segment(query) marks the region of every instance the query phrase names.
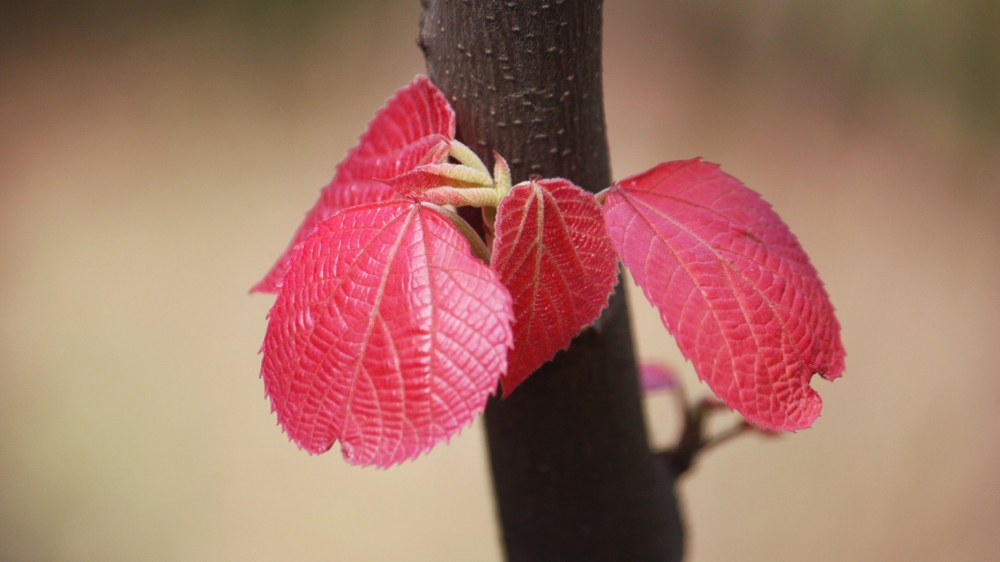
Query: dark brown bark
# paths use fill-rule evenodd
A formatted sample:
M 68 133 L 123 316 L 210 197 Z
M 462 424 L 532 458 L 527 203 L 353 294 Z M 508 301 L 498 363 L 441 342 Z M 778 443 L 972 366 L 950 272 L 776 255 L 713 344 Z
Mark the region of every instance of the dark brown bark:
M 680 560 L 683 549 L 683 534 L 674 491 L 674 477 L 648 448 L 627 309 L 621 287 L 600 320 L 533 375 L 506 400 L 492 399 L 486 410 L 487 433 L 498 509 L 507 558 L 511 561 L 594 560 L 651 561 Z M 419 40 L 431 79 L 443 90 L 457 112 L 458 137 L 490 164 L 494 149 L 510 162 L 515 183 L 534 175 L 567 178 L 593 192 L 611 184 L 604 122 L 601 68 L 601 0 L 425 0 Z

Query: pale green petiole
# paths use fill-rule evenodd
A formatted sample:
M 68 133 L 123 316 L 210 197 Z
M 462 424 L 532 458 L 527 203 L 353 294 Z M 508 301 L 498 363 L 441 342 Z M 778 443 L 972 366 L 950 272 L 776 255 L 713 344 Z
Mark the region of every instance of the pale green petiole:
M 494 184 L 492 177 L 488 174 L 479 169 L 462 164 L 446 164 L 429 165 L 424 167 L 428 171 L 439 175 L 453 181 L 450 187 L 463 188 L 493 188 Z
M 496 207 L 499 203 L 497 192 L 493 187 L 478 187 L 458 188 L 445 186 L 430 189 L 422 193 L 422 200 L 438 205 L 452 205 L 456 207 L 468 206 L 477 207 Z
M 491 254 L 490 250 L 471 225 L 467 222 L 455 212 L 447 208 L 428 202 L 423 202 L 424 205 L 440 213 L 449 220 L 470 244 L 470 248 L 473 254 L 488 265 L 491 259 Z
M 483 161 L 467 146 L 455 139 L 451 142 L 449 155 L 462 164 L 446 171 L 443 175 L 467 183 L 476 183 L 483 187 L 441 187 L 428 190 L 423 193 L 424 200 L 437 205 L 467 206 L 482 207 L 487 238 L 491 240 L 498 207 L 502 199 L 509 194 L 512 188 L 512 180 L 509 166 L 503 157 L 494 152 L 495 166 L 491 177 Z M 450 165 L 441 165 L 442 171 Z
M 608 187 L 594 195 L 599 205 L 604 206 L 605 202 L 607 196 L 610 191 L 611 187 Z
M 467 146 L 457 140 L 451 140 L 449 155 L 462 164 L 482 172 L 484 175 L 489 176 L 489 170 L 478 156 Z

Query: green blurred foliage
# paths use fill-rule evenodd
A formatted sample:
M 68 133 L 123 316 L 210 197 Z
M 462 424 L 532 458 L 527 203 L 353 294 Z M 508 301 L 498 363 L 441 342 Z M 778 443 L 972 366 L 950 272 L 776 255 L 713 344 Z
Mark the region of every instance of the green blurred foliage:
M 59 47 L 85 44 L 91 47 L 112 46 L 129 41 L 137 35 L 198 21 L 214 22 L 238 28 L 276 47 L 289 46 L 322 32 L 331 20 L 349 16 L 349 12 L 372 2 L 363 0 L 98 0 L 83 1 L 62 0 L 16 0 L 0 3 L 0 49 Z M 376 4 L 386 0 L 375 0 Z
M 925 0 L 777 0 L 773 2 L 743 2 L 735 0 L 678 0 L 665 7 L 663 17 L 676 19 L 669 26 L 683 35 L 708 67 L 725 79 L 762 71 L 762 66 L 781 65 L 785 73 L 791 72 L 832 89 L 849 101 L 887 94 L 914 93 L 954 106 L 970 129 L 977 133 L 1000 138 L 1000 0 L 959 0 L 948 2 Z M 647 1 L 649 9 L 658 9 L 659 2 Z
M 850 103 L 887 94 L 912 93 L 952 105 L 972 131 L 1000 139 L 1000 0 L 776 0 L 758 3 L 733 0 L 628 0 L 639 4 L 664 31 L 676 34 L 697 53 L 704 66 L 723 80 L 739 79 L 762 72 L 790 74 L 831 89 Z M 16 0 L 0 3 L 0 61 L 26 49 L 35 51 L 77 46 L 114 48 L 141 34 L 194 21 L 210 21 L 237 28 L 259 43 L 259 50 L 272 59 L 306 43 L 339 19 L 348 19 L 358 8 L 376 3 L 388 11 L 417 0 L 125 0 Z

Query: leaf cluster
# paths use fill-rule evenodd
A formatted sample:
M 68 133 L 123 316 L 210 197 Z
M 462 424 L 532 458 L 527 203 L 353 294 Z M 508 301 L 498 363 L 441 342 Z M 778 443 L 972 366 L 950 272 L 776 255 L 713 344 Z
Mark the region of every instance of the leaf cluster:
M 303 222 L 286 251 L 254 290 L 277 294 L 263 344 L 262 379 L 281 426 L 298 445 L 312 453 L 323 453 L 339 440 L 346 459 L 353 464 L 387 466 L 412 459 L 460 431 L 479 415 L 499 382 L 505 397 L 598 317 L 617 284 L 619 259 L 626 265 L 701 378 L 725 404 L 767 431 L 808 428 L 820 413 L 821 399 L 808 383 L 815 373 L 832 380 L 842 373 L 845 359 L 837 321 L 821 280 L 794 236 L 765 200 L 715 165 L 698 159 L 665 163 L 620 181 L 596 196 L 561 178 L 535 178 L 512 186 L 508 165 L 499 154 L 492 174 L 472 150 L 455 140 L 455 117 L 446 99 L 426 77 L 419 76 L 380 110 Z M 481 235 L 455 211 L 461 207 L 481 207 L 485 232 Z

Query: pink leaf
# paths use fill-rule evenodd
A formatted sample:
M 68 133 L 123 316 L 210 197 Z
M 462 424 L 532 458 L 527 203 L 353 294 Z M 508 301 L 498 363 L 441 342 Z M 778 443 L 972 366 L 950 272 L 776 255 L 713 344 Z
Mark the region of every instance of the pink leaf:
M 535 370 L 567 346 L 581 330 L 595 320 L 606 305 L 617 281 L 617 260 L 603 224 L 600 207 L 593 196 L 565 179 L 545 179 L 516 185 L 498 207 L 492 264 L 511 293 L 514 304 L 514 347 L 511 352 L 508 371 L 501 380 L 506 397 Z
M 262 281 L 253 287 L 251 291 L 276 293 L 291 253 L 296 245 L 304 240 L 320 222 L 338 210 L 353 205 L 396 198 L 397 192 L 374 179 L 393 178 L 420 165 L 441 163 L 447 158 L 451 140 L 455 134 L 455 119 L 453 111 L 441 92 L 424 76 L 417 76 L 409 85 L 398 91 L 375 116 L 356 146 L 338 166 L 335 177 L 321 192 L 319 199 L 307 214 L 288 247 Z
M 644 392 L 648 393 L 663 390 L 672 390 L 676 388 L 678 383 L 679 377 L 674 369 L 662 363 L 641 363 L 639 366 L 639 375 L 641 384 Z
M 269 320 L 263 347 L 262 377 L 280 424 L 293 440 L 311 453 L 323 453 L 338 439 L 345 457 L 351 464 L 387 466 L 411 459 L 460 431 L 481 413 L 507 363 L 507 351 L 512 342 L 510 294 L 490 268 L 470 255 L 469 244 L 445 217 L 425 205 L 407 200 L 393 200 L 348 208 L 323 221 L 293 254 Z
M 713 164 L 696 159 L 664 164 L 616 183 L 608 193 L 603 213 L 615 247 L 646 296 L 660 311 L 661 318 L 698 374 L 724 403 L 764 429 L 791 430 L 809 427 L 821 412 L 822 400 L 808 384 L 814 373 L 831 380 L 843 374 L 845 353 L 840 340 L 839 325 L 821 280 L 793 234 L 762 198 Z

